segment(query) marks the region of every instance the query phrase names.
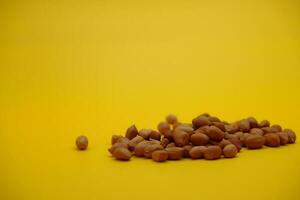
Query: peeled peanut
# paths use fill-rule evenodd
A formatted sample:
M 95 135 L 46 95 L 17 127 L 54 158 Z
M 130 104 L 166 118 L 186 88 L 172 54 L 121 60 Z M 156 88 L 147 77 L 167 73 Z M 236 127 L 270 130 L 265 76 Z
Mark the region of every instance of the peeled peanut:
M 269 127 L 270 126 L 270 122 L 267 120 L 263 120 L 259 123 L 259 127 L 262 127 L 260 128 L 265 127 Z
M 180 160 L 182 158 L 183 154 L 183 149 L 179 147 L 169 147 L 165 149 L 167 151 L 168 155 L 168 159 L 171 160 Z
M 159 142 L 161 138 L 161 134 L 160 133 L 156 131 L 152 131 L 150 134 L 149 139 L 159 140 Z
M 182 147 L 183 153 L 183 157 L 190 157 L 189 153 L 190 149 L 194 146 L 190 145 L 186 145 Z
M 131 140 L 126 137 L 122 137 L 120 138 L 115 142 L 118 143 L 124 143 L 128 144 L 130 141 Z
M 294 131 L 290 129 L 284 129 L 283 132 L 286 132 L 288 134 L 289 140 L 290 145 L 291 143 L 295 143 L 296 139 L 296 135 Z
M 170 142 L 168 138 L 164 137 L 161 141 L 161 143 L 160 144 L 165 148 Z
M 249 132 L 250 128 L 250 122 L 248 120 L 244 119 L 242 120 L 238 123 L 239 125 L 239 127 L 240 131 L 245 132 Z
M 263 136 L 257 135 L 248 135 L 250 136 L 246 137 L 245 143 L 248 149 L 257 149 L 262 148 L 262 147 L 265 143 L 265 138 Z
M 198 159 L 203 158 L 204 154 L 204 153 L 207 148 L 206 146 L 195 146 L 191 148 L 189 152 L 190 157 L 193 159 Z
M 135 125 L 130 126 L 127 130 L 126 133 L 126 135 L 125 136 L 129 139 L 131 140 L 132 139 L 138 135 L 138 131 Z
M 152 145 L 147 145 L 144 149 L 144 157 L 149 158 L 153 157 L 152 156 L 152 153 L 157 150 L 163 150 L 164 148 L 159 144 L 150 144 Z
M 239 131 L 233 134 L 236 135 L 238 139 L 242 137 L 244 134 L 242 131 Z
M 173 140 L 173 131 L 174 133 L 173 129 L 171 132 L 171 130 L 165 133 L 164 134 L 165 139 L 166 137 L 171 143 Z
M 232 158 L 236 156 L 238 151 L 238 150 L 236 146 L 232 144 L 230 144 L 226 145 L 223 149 L 223 154 L 225 158 Z
M 176 145 L 177 146 L 183 146 L 188 144 L 189 142 L 189 134 L 183 131 L 179 130 L 176 129 L 173 134 L 173 138 Z
M 280 139 L 279 135 L 278 135 L 275 133 L 268 133 L 264 135 L 265 139 L 265 145 L 271 147 L 279 147 L 280 145 Z
M 216 145 L 212 146 L 208 146 L 205 150 L 203 154 L 205 159 L 209 160 L 213 160 L 218 159 L 220 158 L 222 154 L 222 150 L 221 147 L 220 147 Z
M 194 133 L 194 129 L 192 127 L 185 125 L 180 125 L 176 127 L 175 131 L 178 130 L 179 130 L 189 133 L 190 135 Z
M 231 134 L 232 134 L 239 131 L 240 127 L 239 127 L 238 123 L 233 123 L 225 126 L 226 130 L 226 132 L 230 133 Z
M 136 145 L 134 150 L 135 156 L 139 157 L 143 157 L 144 155 L 144 153 L 146 146 L 154 144 L 159 144 L 159 141 L 145 141 L 145 140 L 141 142 Z
M 190 140 L 192 144 L 196 146 L 203 145 L 207 144 L 209 140 L 209 137 L 203 133 L 198 132 L 200 133 L 196 133 L 192 135 L 191 134 Z
M 234 145 L 235 145 L 238 151 L 238 153 L 241 149 L 243 145 L 242 141 L 239 139 L 235 138 L 231 138 L 227 140 L 232 143 Z
M 114 150 L 112 154 L 116 159 L 121 160 L 130 160 L 130 159 L 132 155 L 130 151 L 126 148 L 122 147 L 117 148 L 116 150 Z
M 221 122 L 221 120 L 217 117 L 213 116 L 209 116 L 208 118 L 210 122 Z
M 260 135 L 263 136 L 264 135 L 264 131 L 258 128 L 253 128 L 250 130 L 250 134 Z
M 167 160 L 168 158 L 168 153 L 164 150 L 157 150 L 153 152 L 152 155 L 152 160 L 156 161 L 157 162 L 163 162 Z
M 211 126 L 208 131 L 207 134 L 210 139 L 216 141 L 221 141 L 224 137 L 225 133 L 222 130 L 215 126 Z
M 206 134 L 207 134 L 207 133 L 210 128 L 210 126 L 203 126 L 199 128 L 194 131 L 196 133 L 200 132 Z
M 209 120 L 209 118 L 204 116 L 199 116 L 201 117 L 198 117 L 192 120 L 193 127 L 196 129 L 206 125 L 210 125 L 211 123 Z
M 270 133 L 274 133 L 278 132 L 277 129 L 278 128 L 268 127 L 262 127 L 261 130 L 265 133 L 263 134 Z
M 169 131 L 170 131 L 170 125 L 166 122 L 160 122 L 157 127 L 158 131 L 163 134 Z
M 177 117 L 175 116 L 177 115 L 170 114 L 166 117 L 166 121 L 170 124 L 176 124 L 178 121 Z
M 218 145 L 223 149 L 226 145 L 231 144 L 232 144 L 229 140 L 223 139 Z
M 259 126 L 257 121 L 254 117 L 250 117 L 246 119 L 248 120 L 250 124 L 250 128 L 258 128 Z
M 213 125 L 217 127 L 223 131 L 224 133 L 226 130 L 224 123 L 220 122 L 212 122 L 212 126 Z
M 127 148 L 128 148 L 128 143 L 122 142 L 118 142 L 114 144 L 107 150 L 112 154 L 113 154 L 113 153 L 116 149 L 120 147 Z
M 139 131 L 139 135 L 141 136 L 146 140 L 148 140 L 150 136 L 150 134 L 151 134 L 153 130 L 149 129 L 142 129 Z
M 282 127 L 280 125 L 276 124 L 275 124 L 270 127 L 276 130 L 276 132 L 281 132 L 282 131 Z
M 134 150 L 136 145 L 144 140 L 144 138 L 142 136 L 138 135 L 137 136 L 130 140 L 128 144 L 129 150 L 132 151 Z
M 111 142 L 112 145 L 116 143 L 120 138 L 124 138 L 123 137 L 122 135 L 112 135 Z
M 77 137 L 76 140 L 76 145 L 79 150 L 86 150 L 88 146 L 88 139 L 87 137 L 82 135 L 82 136 Z
M 289 140 L 289 137 L 287 133 L 285 132 L 277 132 L 278 137 L 279 135 L 280 140 L 280 144 L 283 145 L 288 144 Z

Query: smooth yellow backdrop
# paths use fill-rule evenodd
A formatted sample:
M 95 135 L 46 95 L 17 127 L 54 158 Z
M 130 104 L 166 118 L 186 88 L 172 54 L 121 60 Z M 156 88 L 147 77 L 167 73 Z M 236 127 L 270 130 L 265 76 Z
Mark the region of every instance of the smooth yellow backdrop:
M 236 159 L 224 159 L 216 161 L 188 160 L 159 164 L 148 160 L 135 158 L 128 162 L 118 162 L 111 158 L 107 151 L 111 135 L 117 133 L 123 134 L 127 127 L 134 123 L 140 128 L 153 128 L 169 113 L 177 114 L 181 121 L 188 122 L 201 112 L 208 112 L 225 120 L 232 121 L 243 117 L 254 116 L 260 120 L 265 119 L 300 132 L 299 118 L 300 86 L 300 2 L 291 0 L 283 1 L 277 0 L 261 1 L 257 0 L 201 1 L 119 1 L 87 0 L 17 1 L 1 0 L 0 7 L 0 200 L 23 199 L 104 199 L 139 199 L 150 200 L 181 199 L 276 200 L 299 200 L 300 176 L 300 144 L 273 149 L 267 148 L 255 151 L 243 150 Z M 89 149 L 84 152 L 76 151 L 74 144 L 75 138 L 81 134 L 87 135 L 90 141 Z

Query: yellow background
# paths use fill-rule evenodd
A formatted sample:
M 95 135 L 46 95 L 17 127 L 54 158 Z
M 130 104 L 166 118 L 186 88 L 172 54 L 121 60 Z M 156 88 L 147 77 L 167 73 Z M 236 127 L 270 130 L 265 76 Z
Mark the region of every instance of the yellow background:
M 254 116 L 260 120 L 267 119 L 299 132 L 300 72 L 300 5 L 299 1 L 204 1 L 98 1 L 94 0 L 80 1 L 17 1 L 1 0 L 0 7 L 0 199 L 6 200 L 15 199 L 143 199 L 147 200 L 174 199 L 240 199 L 251 200 L 255 199 L 294 200 L 299 199 L 300 171 L 299 143 L 276 149 L 266 148 L 256 151 L 243 150 L 236 159 L 224 159 L 216 161 L 188 160 L 159 164 L 148 160 L 135 158 L 129 162 L 118 162 L 111 158 L 107 151 L 112 133 L 123 133 L 128 126 L 134 123 L 140 128 L 153 128 L 169 113 L 177 114 L 181 121 L 188 122 L 201 112 L 208 112 L 228 121 L 232 121 L 243 117 Z M 80 134 L 88 135 L 90 142 L 89 150 L 83 152 L 76 151 L 73 140 Z

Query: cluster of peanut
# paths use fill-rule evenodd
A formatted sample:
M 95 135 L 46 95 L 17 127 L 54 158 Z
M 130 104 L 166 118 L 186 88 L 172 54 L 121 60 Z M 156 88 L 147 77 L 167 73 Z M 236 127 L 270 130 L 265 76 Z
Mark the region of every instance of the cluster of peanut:
M 141 129 L 139 132 L 134 124 L 127 129 L 125 137 L 121 135 L 112 135 L 112 146 L 108 149 L 112 156 L 119 160 L 130 160 L 133 154 L 138 157 L 152 158 L 154 161 L 161 162 L 168 160 L 179 160 L 184 157 L 189 157 L 193 159 L 197 159 L 204 158 L 208 160 L 214 160 L 222 157 L 227 158 L 234 158 L 243 146 L 249 149 L 258 149 L 264 146 L 273 147 L 277 147 L 295 142 L 296 136 L 292 130 L 288 129 L 282 130 L 281 125 L 274 125 L 270 126 L 270 122 L 266 120 L 258 122 L 255 118 L 251 117 L 231 123 L 225 122 L 214 116 L 205 113 L 193 119 L 191 124 L 184 123 L 180 123 L 175 115 L 168 115 L 165 121 L 158 124 L 158 131 L 150 129 Z

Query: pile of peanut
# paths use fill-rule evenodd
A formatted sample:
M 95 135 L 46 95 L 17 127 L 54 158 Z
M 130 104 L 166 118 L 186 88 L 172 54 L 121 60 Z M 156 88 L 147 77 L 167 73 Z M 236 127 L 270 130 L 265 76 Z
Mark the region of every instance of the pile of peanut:
M 193 119 L 191 124 L 179 122 L 175 115 L 167 115 L 166 121 L 159 123 L 157 127 L 158 131 L 150 129 L 142 129 L 138 131 L 135 125 L 130 126 L 127 130 L 125 136 L 117 135 L 112 135 L 112 146 L 108 149 L 112 156 L 119 160 L 130 160 L 133 155 L 140 157 L 151 158 L 157 162 L 163 162 L 167 160 L 179 160 L 184 157 L 188 157 L 192 159 L 199 159 L 203 158 L 209 160 L 214 160 L 222 157 L 227 158 L 231 158 L 236 157 L 237 153 L 244 147 L 251 149 L 259 149 L 264 146 L 273 147 L 278 147 L 282 145 L 295 143 L 296 135 L 291 129 L 284 129 L 279 125 L 275 124 L 271 126 L 269 121 L 265 120 L 258 122 L 255 118 L 251 117 L 231 123 L 225 122 L 214 116 L 204 113 Z

